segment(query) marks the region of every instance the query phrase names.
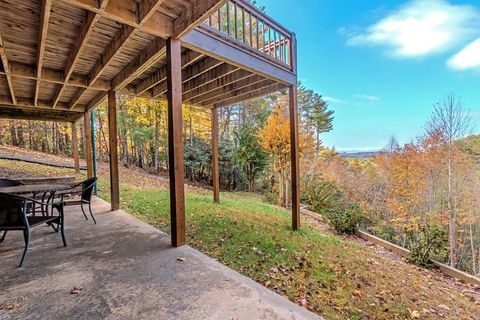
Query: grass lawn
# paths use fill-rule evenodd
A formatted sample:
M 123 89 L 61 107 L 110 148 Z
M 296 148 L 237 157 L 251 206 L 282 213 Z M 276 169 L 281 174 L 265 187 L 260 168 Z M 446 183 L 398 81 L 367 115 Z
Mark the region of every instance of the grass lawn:
M 186 197 L 187 227 L 187 238 L 188 244 L 215 259 L 328 319 L 403 319 L 408 318 L 431 319 L 445 318 L 452 319 L 476 319 L 480 314 L 480 306 L 473 296 L 466 293 L 459 287 L 450 284 L 437 274 L 411 265 L 400 259 L 380 254 L 352 239 L 321 233 L 312 225 L 304 224 L 299 232 L 290 231 L 290 215 L 288 211 L 262 202 L 259 196 L 242 193 L 222 193 L 220 205 L 213 204 L 211 194 L 203 189 L 187 187 Z M 124 210 L 169 233 L 169 201 L 168 186 L 165 180 L 133 170 L 121 168 L 121 205 Z M 100 196 L 108 201 L 108 171 L 100 170 Z M 11 162 L 0 161 L 0 168 L 18 168 Z M 34 169 L 49 171 L 48 167 Z

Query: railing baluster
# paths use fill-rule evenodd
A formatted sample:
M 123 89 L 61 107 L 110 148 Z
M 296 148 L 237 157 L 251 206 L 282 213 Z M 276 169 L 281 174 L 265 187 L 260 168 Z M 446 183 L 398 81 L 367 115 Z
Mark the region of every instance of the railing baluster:
M 249 26 L 250 42 L 250 46 L 254 47 L 253 46 L 253 42 L 252 27 L 252 15 L 250 12 L 249 17 Z
M 238 39 L 238 6 L 236 2 L 235 1 L 234 8 L 234 20 L 235 18 L 234 25 L 234 29 L 235 39 Z
M 243 43 L 246 43 L 245 25 L 245 11 L 243 7 L 242 8 L 242 33 Z
M 271 26 L 269 25 L 267 25 L 268 35 L 268 54 L 271 55 L 272 55 L 271 50 Z
M 230 1 L 228 1 L 226 5 L 227 5 L 227 15 L 226 13 L 227 21 L 227 34 L 229 35 L 231 34 L 230 25 Z
M 278 49 L 278 45 L 279 43 L 277 41 L 277 34 L 278 36 L 276 29 L 274 29 L 274 56 L 276 60 L 278 57 L 278 53 L 279 53 Z
M 260 49 L 259 42 L 259 19 L 257 15 L 256 20 L 256 43 L 257 49 Z
M 257 50 L 263 54 L 267 55 L 280 63 L 292 66 L 293 43 L 292 34 L 260 11 L 244 0 L 229 0 L 212 15 L 211 15 L 204 21 L 204 25 L 207 25 L 223 34 L 227 35 L 237 40 L 246 46 Z
M 222 10 L 218 9 L 218 29 L 221 33 L 221 11 Z
M 279 42 L 280 40 L 279 44 L 280 56 L 280 61 L 283 62 L 283 34 L 280 33 L 279 36 Z
M 261 40 L 262 40 L 261 43 L 262 43 L 261 46 L 262 50 L 261 51 L 265 53 L 266 52 L 265 47 L 265 24 L 263 20 L 262 19 L 262 23 Z

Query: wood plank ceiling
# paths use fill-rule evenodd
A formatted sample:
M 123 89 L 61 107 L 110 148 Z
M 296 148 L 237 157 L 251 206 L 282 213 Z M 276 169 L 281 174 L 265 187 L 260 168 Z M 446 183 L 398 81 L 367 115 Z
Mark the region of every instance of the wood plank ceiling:
M 62 121 L 76 121 L 85 112 L 94 107 L 106 97 L 109 89 L 125 94 L 149 98 L 165 99 L 167 91 L 166 42 L 167 37 L 182 37 L 195 28 L 225 1 L 218 0 L 0 0 L 0 117 Z M 184 47 L 181 56 L 184 103 L 207 107 L 232 103 L 262 95 L 283 88 L 282 84 L 241 68 Z

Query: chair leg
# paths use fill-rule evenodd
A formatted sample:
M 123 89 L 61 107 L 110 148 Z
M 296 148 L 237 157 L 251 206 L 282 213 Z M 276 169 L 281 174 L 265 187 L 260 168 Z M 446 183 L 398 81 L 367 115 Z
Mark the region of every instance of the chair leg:
M 26 230 L 23 230 L 25 245 L 25 246 L 21 260 L 19 267 L 22 267 L 27 254 L 27 252 L 29 245 L 30 236 L 29 229 L 24 229 Z
M 83 203 L 79 204 L 81 205 L 82 212 L 86 220 L 88 220 L 88 218 L 85 212 L 83 207 Z
M 62 238 L 62 239 L 64 246 L 67 246 L 64 230 L 64 207 L 62 204 L 58 209 L 60 216 L 60 225 L 59 225 Z
M 8 231 L 6 230 L 5 230 L 1 238 L 0 239 L 0 244 L 4 242 Z
M 89 202 L 89 208 L 90 214 L 95 224 L 96 224 L 96 221 L 92 212 L 91 207 L 91 202 Z

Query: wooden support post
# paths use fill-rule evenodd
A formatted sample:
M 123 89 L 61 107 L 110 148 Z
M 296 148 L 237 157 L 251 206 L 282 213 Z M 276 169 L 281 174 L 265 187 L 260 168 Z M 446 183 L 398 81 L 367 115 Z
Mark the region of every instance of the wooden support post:
M 170 191 L 171 238 L 173 247 L 178 247 L 185 244 L 185 210 L 184 187 L 184 168 L 183 151 L 182 90 L 181 59 L 181 42 L 177 39 L 169 38 L 167 41 L 167 89 L 168 111 L 168 140 Z
M 91 178 L 94 176 L 93 169 L 92 138 L 91 121 L 90 116 L 90 112 L 86 112 L 84 115 L 84 130 L 85 144 L 84 142 L 85 148 L 85 156 L 87 167 L 87 178 Z
M 289 103 L 290 125 L 291 153 L 291 186 L 292 194 L 291 198 L 292 208 L 292 229 L 297 231 L 300 227 L 300 196 L 299 165 L 299 148 L 298 125 L 297 95 L 297 87 L 292 85 L 289 89 Z
M 119 186 L 118 156 L 118 147 L 117 124 L 116 101 L 116 91 L 108 91 L 108 117 L 109 139 L 109 148 L 110 170 L 110 183 L 111 205 L 111 210 L 114 211 L 120 209 Z
M 72 147 L 74 162 L 75 172 L 79 173 L 80 171 L 79 153 L 78 150 L 78 141 L 77 126 L 75 122 L 73 122 L 71 123 L 72 143 Z
M 212 109 L 211 128 L 211 133 L 212 155 L 212 165 L 213 187 L 213 198 L 215 203 L 220 203 L 219 186 L 219 168 L 218 145 L 218 111 L 217 107 Z

